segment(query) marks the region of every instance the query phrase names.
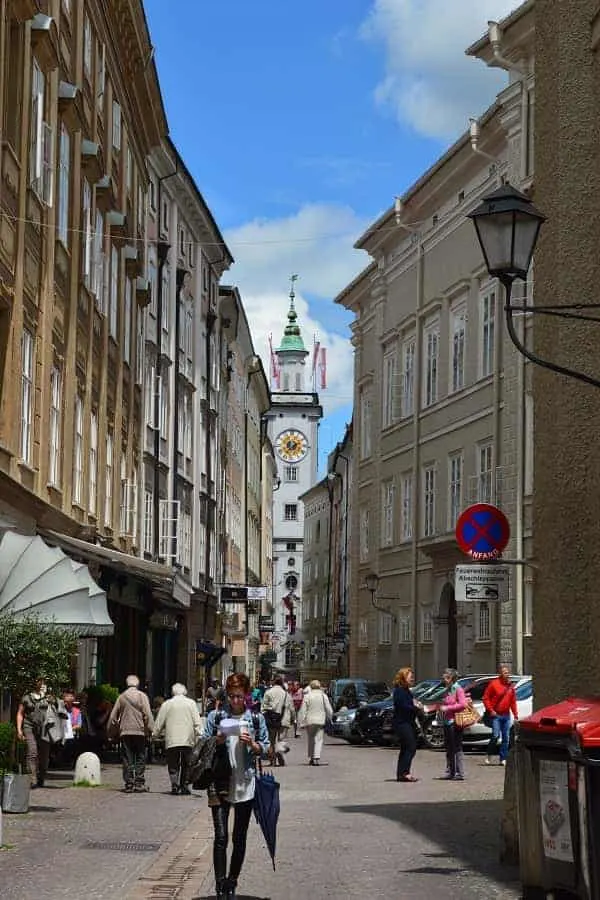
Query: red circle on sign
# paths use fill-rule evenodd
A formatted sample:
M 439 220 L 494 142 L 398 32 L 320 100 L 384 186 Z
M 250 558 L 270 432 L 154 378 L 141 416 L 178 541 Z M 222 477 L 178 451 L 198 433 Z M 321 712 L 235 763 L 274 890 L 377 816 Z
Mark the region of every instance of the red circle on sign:
M 460 516 L 457 522 L 455 531 L 457 543 L 462 551 L 473 558 L 482 560 L 498 558 L 509 542 L 510 536 L 510 528 L 508 520 L 502 511 L 493 505 L 482 503 L 478 503 L 467 508 Z

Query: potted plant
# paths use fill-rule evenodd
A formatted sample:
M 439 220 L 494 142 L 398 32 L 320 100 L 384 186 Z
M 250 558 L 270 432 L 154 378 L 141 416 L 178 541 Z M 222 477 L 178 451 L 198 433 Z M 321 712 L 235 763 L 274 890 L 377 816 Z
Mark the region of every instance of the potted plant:
M 1 722 L 0 727 L 0 742 L 1 808 L 4 813 L 27 813 L 29 808 L 30 782 L 30 776 L 23 773 L 24 766 L 23 762 L 24 748 L 22 742 L 16 742 L 16 727 L 10 722 Z

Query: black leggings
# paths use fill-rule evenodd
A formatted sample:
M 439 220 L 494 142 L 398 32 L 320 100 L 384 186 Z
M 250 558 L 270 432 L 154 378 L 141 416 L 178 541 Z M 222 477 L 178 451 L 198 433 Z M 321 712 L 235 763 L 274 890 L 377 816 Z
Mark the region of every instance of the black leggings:
M 253 809 L 253 799 L 242 803 L 231 804 L 223 800 L 220 805 L 211 807 L 215 834 L 214 838 L 213 853 L 214 870 L 217 884 L 221 883 L 225 880 L 227 872 L 227 854 L 229 814 L 232 804 L 234 807 L 234 819 L 232 839 L 233 847 L 230 863 L 229 880 L 236 885 L 244 861 L 246 846 L 247 833 Z

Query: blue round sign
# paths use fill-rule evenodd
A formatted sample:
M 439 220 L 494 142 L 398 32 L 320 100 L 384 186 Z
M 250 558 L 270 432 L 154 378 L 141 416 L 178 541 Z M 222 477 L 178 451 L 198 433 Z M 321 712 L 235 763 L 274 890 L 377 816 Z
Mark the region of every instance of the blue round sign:
M 510 527 L 507 519 L 503 512 L 491 504 L 478 503 L 469 507 L 462 513 L 457 522 L 455 531 L 457 542 L 461 550 L 475 560 L 482 560 L 498 558 L 506 547 L 510 538 Z

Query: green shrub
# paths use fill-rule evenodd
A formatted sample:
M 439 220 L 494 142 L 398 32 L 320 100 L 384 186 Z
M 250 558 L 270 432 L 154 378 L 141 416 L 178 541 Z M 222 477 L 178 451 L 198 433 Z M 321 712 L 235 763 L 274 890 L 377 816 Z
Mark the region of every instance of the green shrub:
M 13 770 L 14 764 L 14 750 L 16 735 L 16 727 L 10 722 L 0 722 L 0 776 Z

